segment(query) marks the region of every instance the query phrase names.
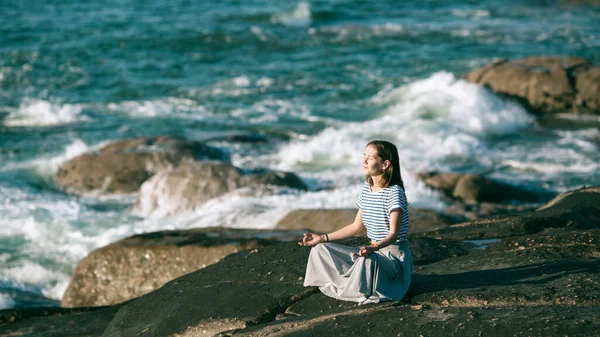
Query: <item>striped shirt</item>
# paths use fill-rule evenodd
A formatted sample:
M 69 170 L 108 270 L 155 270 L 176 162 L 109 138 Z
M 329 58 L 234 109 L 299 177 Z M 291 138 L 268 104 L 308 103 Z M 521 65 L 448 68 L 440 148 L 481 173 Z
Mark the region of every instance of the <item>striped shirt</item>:
M 400 242 L 408 240 L 409 217 L 405 192 L 399 185 L 388 186 L 377 192 L 371 192 L 371 186 L 366 182 L 356 202 L 358 208 L 362 210 L 362 219 L 367 231 L 367 237 L 373 241 L 378 242 L 382 240 L 389 234 L 390 216 L 391 211 L 398 209 L 402 209 L 402 218 L 400 224 L 399 233 L 396 242 Z

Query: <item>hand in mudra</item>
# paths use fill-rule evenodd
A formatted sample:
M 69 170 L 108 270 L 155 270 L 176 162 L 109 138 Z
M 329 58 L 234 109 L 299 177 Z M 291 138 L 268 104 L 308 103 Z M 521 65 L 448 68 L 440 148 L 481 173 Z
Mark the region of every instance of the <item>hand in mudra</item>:
M 309 246 L 314 246 L 319 243 L 323 242 L 323 240 L 321 236 L 313 233 L 304 233 L 303 239 L 302 242 L 298 242 L 298 244 L 302 246 L 306 246 L 311 247 Z
M 356 257 L 365 257 L 370 255 L 374 252 L 378 250 L 379 249 L 375 246 L 361 246 L 358 253 L 353 253 L 352 255 Z

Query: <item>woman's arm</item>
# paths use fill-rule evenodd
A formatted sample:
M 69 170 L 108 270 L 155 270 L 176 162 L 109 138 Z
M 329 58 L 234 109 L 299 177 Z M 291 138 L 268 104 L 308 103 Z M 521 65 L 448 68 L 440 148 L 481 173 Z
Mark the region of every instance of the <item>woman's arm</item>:
M 399 208 L 391 211 L 390 216 L 390 230 L 388 235 L 382 240 L 370 246 L 365 246 L 361 247 L 358 254 L 354 254 L 357 256 L 367 256 L 376 251 L 389 245 L 393 243 L 397 240 L 399 225 L 402 218 L 403 210 Z
M 304 233 L 303 241 L 298 243 L 299 245 L 306 246 L 313 246 L 319 243 L 324 242 L 342 239 L 350 237 L 354 235 L 360 234 L 364 226 L 362 219 L 362 210 L 359 209 L 353 223 L 346 225 L 346 226 L 331 233 L 320 235 L 312 233 Z

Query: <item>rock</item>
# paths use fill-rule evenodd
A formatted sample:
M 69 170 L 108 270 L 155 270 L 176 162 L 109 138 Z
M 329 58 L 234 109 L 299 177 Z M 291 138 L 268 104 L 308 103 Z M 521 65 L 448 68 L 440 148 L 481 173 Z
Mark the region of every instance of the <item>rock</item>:
M 217 150 L 201 143 L 174 138 L 158 137 L 151 137 L 118 141 L 107 145 L 95 151 L 83 154 L 64 163 L 57 172 L 55 181 L 57 185 L 70 193 L 81 194 L 93 192 L 98 194 L 129 193 L 137 191 L 143 182 L 156 172 L 163 169 L 176 166 L 185 161 L 197 159 L 225 159 L 224 154 Z
M 468 81 L 486 86 L 495 93 L 514 97 L 535 112 L 548 113 L 559 113 L 570 112 L 592 114 L 600 114 L 600 68 L 581 58 L 571 57 L 535 56 L 512 61 L 502 60 L 493 62 L 483 67 L 471 71 L 467 76 Z
M 481 218 L 497 215 L 501 215 L 521 213 L 535 211 L 538 205 L 536 204 L 512 204 L 492 203 L 484 202 L 477 204 L 469 204 L 457 201 L 443 211 L 444 213 L 450 216 L 462 217 L 466 220 L 475 220 Z M 462 221 L 456 221 L 457 223 Z
M 124 304 L 105 331 L 103 337 L 122 336 L 134 336 L 144 330 L 146 336 L 170 336 L 177 334 L 188 336 L 211 336 L 218 333 L 270 321 L 295 302 L 314 293 L 316 289 L 303 287 L 302 282 L 309 250 L 292 242 L 229 255 L 216 264 L 183 276 L 146 295 Z
M 237 331 L 229 332 L 218 336 L 245 337 L 286 336 L 362 336 L 366 335 L 381 336 L 434 336 L 515 336 L 523 334 L 534 336 L 596 336 L 600 325 L 595 318 L 595 307 L 515 307 L 493 308 L 424 308 L 416 310 L 407 305 L 398 305 L 381 304 L 360 306 L 341 311 L 333 311 L 326 314 L 314 314 L 253 326 Z
M 497 203 L 518 200 L 524 202 L 530 202 L 537 201 L 538 197 L 536 193 L 514 186 L 495 181 L 478 174 L 441 173 L 433 172 L 419 174 L 418 176 L 424 178 L 424 183 L 429 187 L 440 190 L 449 196 L 468 203 L 481 203 L 485 202 L 492 203 Z
M 347 225 L 354 222 L 358 209 L 302 209 L 290 212 L 276 224 L 275 229 L 284 229 L 305 230 L 320 233 L 330 233 Z M 464 218 L 459 216 L 450 216 L 438 213 L 431 210 L 409 207 L 410 221 L 410 225 L 409 229 L 410 233 L 415 233 L 429 231 L 439 229 L 464 220 Z M 367 235 L 365 231 L 360 235 Z
M 536 201 L 537 197 L 534 193 L 509 185 L 496 182 L 479 175 L 468 174 L 461 177 L 457 182 L 453 192 L 452 196 L 468 203 L 493 202 L 496 203 L 513 200 L 528 201 Z
M 81 261 L 77 266 L 62 300 L 62 307 L 104 306 L 118 303 L 135 298 L 159 288 L 167 282 L 180 276 L 205 267 L 218 261 L 226 255 L 243 250 L 265 246 L 284 239 L 293 240 L 302 236 L 296 232 L 281 233 L 274 237 L 273 232 L 251 230 L 217 229 L 200 229 L 156 232 L 133 236 L 94 251 Z
M 242 186 L 270 185 L 281 186 L 285 186 L 293 188 L 302 190 L 306 190 L 307 187 L 298 176 L 293 173 L 288 172 L 265 170 L 260 171 L 256 172 L 242 176 L 241 183 Z
M 238 168 L 223 162 L 196 162 L 192 163 L 185 163 L 172 170 L 167 170 L 159 172 L 143 184 L 138 195 L 134 208 L 134 212 L 143 216 L 154 215 L 171 215 L 179 212 L 192 211 L 209 200 L 243 187 L 253 187 L 266 184 L 290 187 L 300 189 L 306 189 L 306 185 L 293 173 L 269 171 L 261 171 L 244 175 Z
M 455 187 L 458 182 L 463 175 L 458 173 L 435 173 L 430 176 L 424 180 L 425 184 L 430 187 L 443 191 L 446 195 L 452 196 Z
M 277 223 L 275 229 L 288 230 L 292 229 L 297 230 L 305 230 L 320 233 L 330 233 L 347 225 L 353 222 L 356 216 L 357 209 L 302 209 L 292 211 Z
M 595 187 L 584 187 L 580 189 L 559 194 L 559 195 L 538 209 L 541 210 L 552 208 L 559 209 L 567 209 L 585 207 L 597 207 L 600 203 L 600 185 Z
M 550 202 L 548 207 L 543 207 L 536 211 L 505 215 L 492 216 L 450 226 L 422 234 L 430 237 L 460 240 L 492 239 L 536 233 L 548 228 L 567 228 L 573 230 L 595 229 L 600 227 L 600 213 L 598 209 L 600 204 L 593 202 L 597 196 L 598 186 L 573 191 L 563 194 L 564 199 L 557 198 L 554 203 Z M 586 199 L 592 202 L 577 202 Z M 573 204 L 572 208 L 564 207 Z
M 45 337 L 68 336 L 78 336 L 101 337 L 108 323 L 113 319 L 120 306 L 110 306 L 112 307 L 92 308 L 83 308 L 69 309 L 52 307 L 40 308 L 16 309 L 0 310 L 0 336 L 28 336 Z

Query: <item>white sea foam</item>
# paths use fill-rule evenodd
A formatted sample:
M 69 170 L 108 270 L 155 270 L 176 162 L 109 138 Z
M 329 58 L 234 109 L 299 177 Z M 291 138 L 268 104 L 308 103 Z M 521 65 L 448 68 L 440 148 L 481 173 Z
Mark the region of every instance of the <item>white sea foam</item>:
M 146 101 L 129 101 L 118 103 L 112 103 L 108 104 L 108 109 L 112 111 L 126 114 L 135 117 L 166 117 L 185 118 L 201 120 L 211 113 L 203 106 L 192 100 L 183 98 L 167 97 L 168 98 Z
M 77 104 L 64 104 L 36 99 L 25 99 L 17 109 L 8 108 L 9 113 L 3 122 L 5 126 L 48 126 L 72 123 L 80 121 L 89 120 L 88 117 L 81 115 L 83 109 L 83 105 Z
M 56 172 L 61 164 L 77 156 L 103 145 L 104 143 L 98 145 L 94 147 L 90 147 L 86 143 L 79 139 L 74 139 L 71 144 L 66 145 L 65 149 L 62 153 L 55 155 L 42 156 L 32 160 L 21 162 L 10 162 L 5 164 L 4 166 L 0 166 L 0 171 L 27 169 L 33 169 L 39 176 L 46 178 L 52 177 Z
M 489 17 L 491 13 L 487 10 L 483 9 L 453 9 L 452 11 L 452 15 L 463 18 L 480 18 Z
M 481 87 L 455 78 L 451 73 L 439 72 L 424 80 L 418 81 L 394 90 L 384 87 L 384 93 L 376 95 L 372 100 L 373 103 L 385 107 L 377 118 L 361 123 L 348 123 L 340 127 L 331 127 L 308 139 L 300 139 L 283 145 L 277 153 L 270 158 L 272 165 L 283 170 L 299 171 L 323 168 L 336 168 L 341 169 L 361 164 L 363 149 L 367 142 L 373 139 L 386 139 L 395 143 L 399 149 L 403 167 L 411 171 L 444 169 L 443 159 L 451 156 L 468 157 L 477 154 L 484 154 L 487 149 L 485 137 L 492 135 L 501 135 L 513 133 L 526 126 L 534 119 L 515 103 L 502 100 Z
M 310 3 L 302 1 L 298 3 L 296 8 L 293 11 L 289 12 L 280 13 L 272 16 L 271 21 L 274 23 L 279 23 L 289 27 L 301 28 L 310 26 L 312 22 L 312 14 L 310 8 Z
M 0 293 L 0 310 L 5 309 L 9 309 L 14 307 L 16 303 L 15 302 L 11 295 Z

